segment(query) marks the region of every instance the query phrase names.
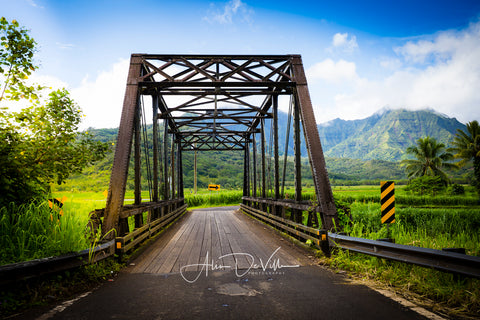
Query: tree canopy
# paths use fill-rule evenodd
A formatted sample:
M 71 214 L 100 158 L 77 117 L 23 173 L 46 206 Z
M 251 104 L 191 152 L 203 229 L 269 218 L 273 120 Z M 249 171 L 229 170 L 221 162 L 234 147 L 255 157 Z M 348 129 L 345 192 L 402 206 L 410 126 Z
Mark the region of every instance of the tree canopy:
M 0 101 L 6 98 L 11 100 L 30 99 L 38 99 L 38 90 L 42 90 L 42 86 L 27 85 L 26 81 L 31 74 L 37 67 L 34 63 L 34 55 L 36 51 L 36 41 L 28 35 L 28 30 L 20 26 L 16 19 L 9 23 L 4 17 L 0 17 L 0 75 L 4 77 L 4 81 L 0 88 Z
M 449 162 L 447 162 L 453 160 L 453 154 L 445 150 L 445 145 L 442 143 L 438 143 L 435 138 L 429 136 L 417 139 L 417 145 L 411 146 L 406 149 L 406 153 L 412 155 L 416 158 L 414 159 L 403 160 L 402 162 L 406 169 L 409 178 L 415 178 L 425 176 L 439 176 L 445 184 L 449 181 L 446 173 L 442 170 L 447 169 L 453 169 L 457 168 L 457 165 Z
M 451 151 L 456 152 L 455 157 L 461 159 L 458 165 L 465 165 L 468 161 L 473 161 L 474 169 L 475 185 L 480 194 L 480 127 L 479 122 L 475 120 L 467 123 L 467 133 L 459 129 L 455 135 L 453 143 L 454 147 L 450 148 Z
M 24 28 L 20 28 L 18 22 L 8 23 L 5 18 L 0 18 L 0 71 L 4 76 L 0 83 L 2 89 L 0 107 L 0 138 L 2 142 L 0 146 L 0 207 L 12 202 L 23 203 L 45 195 L 49 190 L 50 183 L 61 183 L 72 174 L 81 172 L 86 166 L 104 157 L 108 149 L 107 143 L 96 141 L 86 132 L 80 132 L 79 127 L 83 114 L 79 106 L 71 99 L 67 90 L 63 89 L 51 91 L 46 99 L 39 99 L 44 88 L 40 86 L 29 86 L 24 82 L 35 68 L 32 61 L 36 43 Z M 16 100 L 24 106 L 19 112 L 11 111 L 1 105 L 6 100 Z

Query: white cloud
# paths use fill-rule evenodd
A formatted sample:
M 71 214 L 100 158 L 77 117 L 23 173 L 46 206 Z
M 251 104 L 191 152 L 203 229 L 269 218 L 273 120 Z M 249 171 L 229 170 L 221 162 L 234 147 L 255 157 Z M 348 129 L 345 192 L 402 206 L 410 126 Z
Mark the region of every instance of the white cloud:
M 358 48 L 358 44 L 355 35 L 351 35 L 349 39 L 349 33 L 337 33 L 333 36 L 332 43 L 333 48 L 337 48 L 349 53 L 353 52 L 354 50 Z
M 40 9 L 44 9 L 44 7 L 40 5 L 37 4 L 36 1 L 32 0 L 27 0 L 27 3 L 33 7 L 40 8 Z
M 356 72 L 356 67 L 355 63 L 342 60 L 335 62 L 331 59 L 326 59 L 321 62 L 317 63 L 311 67 L 306 71 L 308 79 L 315 80 L 319 79 L 327 82 L 334 83 L 338 84 L 347 81 L 354 81 L 359 78 Z
M 388 59 L 382 58 L 378 60 L 385 71 L 391 70 L 390 74 L 379 80 L 369 79 L 354 69 L 355 63 L 341 60 L 337 62 L 327 59 L 310 68 L 308 74 L 310 79 L 318 80 L 313 82 L 315 87 L 335 83 L 335 87 L 330 87 L 328 92 L 319 90 L 324 94 L 328 94 L 328 98 L 318 96 L 316 107 L 318 116 L 316 121 L 323 122 L 338 117 L 345 119 L 363 118 L 386 106 L 397 108 L 421 109 L 428 107 L 464 122 L 475 120 L 480 120 L 480 91 L 478 87 L 480 80 L 480 23 L 476 23 L 464 30 L 455 32 L 449 31 L 441 32 L 427 40 L 423 39 L 408 42 L 404 45 L 394 49 L 398 56 Z
M 68 84 L 65 82 L 55 77 L 48 75 L 44 75 L 37 73 L 33 73 L 26 82 L 26 85 L 30 86 L 32 85 L 36 86 L 39 85 L 45 87 L 45 90 L 40 92 L 40 101 L 42 102 L 48 100 L 48 95 L 51 91 L 64 88 L 68 88 Z M 4 100 L 0 103 L 0 107 L 5 107 L 12 111 L 18 112 L 22 109 L 31 105 L 30 103 L 24 100 L 20 99 L 19 101 Z M 3 89 L 4 79 L 0 78 L 1 89 Z
M 229 0 L 222 8 L 218 8 L 212 4 L 207 16 L 202 19 L 210 23 L 229 24 L 234 23 L 234 18 L 237 17 L 243 22 L 251 22 L 251 16 L 253 12 L 247 5 L 240 0 Z
M 92 127 L 101 128 L 111 128 L 119 126 L 121 114 L 123 106 L 123 100 L 125 92 L 127 75 L 128 75 L 129 60 L 124 59 L 119 61 L 113 65 L 111 69 L 100 73 L 95 79 L 91 80 L 86 76 L 82 81 L 80 86 L 71 90 L 72 97 L 79 105 L 86 116 L 85 120 L 82 123 L 82 128 Z
M 75 45 L 73 44 L 64 43 L 56 42 L 56 46 L 60 49 L 71 49 L 75 48 Z
M 385 69 L 393 70 L 397 70 L 401 68 L 403 64 L 402 64 L 401 60 L 397 58 L 392 58 L 384 57 L 380 59 L 380 66 L 381 66 Z

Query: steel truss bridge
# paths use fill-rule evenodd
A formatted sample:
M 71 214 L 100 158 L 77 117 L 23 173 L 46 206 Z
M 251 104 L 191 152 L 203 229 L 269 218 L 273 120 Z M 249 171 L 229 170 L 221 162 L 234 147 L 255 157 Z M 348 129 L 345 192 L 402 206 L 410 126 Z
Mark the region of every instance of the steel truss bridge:
M 301 55 L 175 55 L 133 54 L 131 58 L 106 207 L 97 216 L 103 216 L 102 232 L 108 239 L 113 237 L 112 229 L 116 229 L 116 237 L 129 234 L 128 217 L 134 217 L 136 229 L 185 209 L 182 154 L 190 151 L 235 150 L 244 154 L 243 206 L 301 223 L 303 211 L 309 212 L 309 224 L 313 224 L 319 212 L 323 229 L 330 230 L 338 223 L 336 210 L 308 88 Z M 285 165 L 281 176 L 279 149 L 279 123 L 278 116 L 280 105 L 286 102 L 290 111 L 287 138 L 287 145 L 291 118 L 293 123 L 293 138 L 295 195 L 286 200 L 279 185 L 285 181 Z M 317 200 L 312 203 L 302 200 L 301 147 L 302 138 L 305 142 Z M 134 205 L 124 205 L 129 165 L 132 152 L 134 167 Z M 149 178 L 150 201 L 141 201 L 141 166 L 148 166 Z M 150 102 L 153 125 L 153 138 L 145 134 L 146 107 Z M 142 147 L 147 143 L 153 150 L 153 158 L 142 158 Z M 270 124 L 270 138 L 267 144 L 267 124 Z M 148 221 L 143 221 L 142 212 L 148 212 Z M 267 190 L 270 182 L 271 192 Z
M 470 277 L 480 278 L 480 261 L 478 257 L 452 252 L 351 237 L 330 232 L 339 225 L 301 58 L 297 55 L 248 56 L 244 55 L 159 55 L 133 54 L 131 59 L 106 208 L 93 211 L 91 220 L 92 228 L 102 227 L 102 244 L 82 251 L 54 258 L 39 259 L 0 267 L 0 285 L 60 271 L 101 260 L 116 254 L 120 257 L 160 231 L 185 212 L 182 153 L 194 151 L 229 150 L 243 154 L 244 176 L 241 210 L 299 239 L 310 240 L 329 256 L 331 246 L 387 259 L 410 263 Z M 232 212 L 222 210 L 188 215 L 182 226 L 186 232 L 176 234 L 177 240 L 164 255 L 156 247 L 138 269 L 148 273 L 155 271 L 161 273 L 178 272 L 179 261 L 201 261 L 210 250 L 228 256 L 247 248 L 259 257 L 266 251 L 259 240 L 263 227 L 250 234 L 249 227 L 234 220 Z M 289 110 L 284 152 L 288 150 L 289 128 L 293 126 L 293 171 L 295 190 L 294 198 L 284 195 L 286 156 L 282 168 L 280 159 L 279 109 L 286 104 Z M 317 201 L 302 201 L 302 165 L 301 140 L 305 140 Z M 128 178 L 133 175 L 134 204 L 124 205 Z M 142 201 L 142 175 L 147 171 L 149 201 Z M 146 130 L 146 107 L 151 103 L 152 132 Z M 233 228 L 238 231 L 231 237 Z M 314 221 L 319 214 L 321 221 Z

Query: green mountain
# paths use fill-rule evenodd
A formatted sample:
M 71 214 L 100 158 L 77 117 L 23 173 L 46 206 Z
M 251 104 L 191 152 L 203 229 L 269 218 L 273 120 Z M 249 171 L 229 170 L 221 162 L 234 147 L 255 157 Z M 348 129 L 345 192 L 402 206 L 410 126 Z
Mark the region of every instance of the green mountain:
M 410 111 L 404 109 L 384 110 L 365 119 L 348 121 L 337 119 L 318 126 L 319 134 L 326 157 L 347 158 L 366 160 L 376 160 L 399 161 L 405 158 L 405 148 L 415 144 L 417 139 L 427 136 L 431 136 L 448 146 L 451 142 L 457 129 L 465 130 L 466 126 L 455 119 L 439 114 L 431 110 Z
M 317 126 L 326 158 L 327 169 L 332 183 L 337 184 L 374 183 L 374 181 L 387 179 L 406 180 L 404 168 L 398 162 L 405 157 L 405 148 L 415 144 L 417 139 L 429 135 L 448 145 L 457 129 L 465 130 L 465 126 L 456 120 L 429 110 L 411 111 L 401 110 L 383 110 L 365 119 L 349 121 L 338 119 Z M 198 188 L 206 187 L 210 183 L 219 184 L 226 188 L 240 188 L 243 182 L 243 152 L 233 152 L 207 151 L 198 153 Z M 58 190 L 101 191 L 107 189 L 114 155 L 112 151 L 104 160 L 86 169 L 82 174 L 71 177 L 66 184 L 54 187 Z M 287 113 L 279 113 L 279 139 L 280 167 L 283 168 L 283 156 L 286 145 L 285 141 L 287 129 L 288 117 Z M 184 183 L 186 188 L 193 188 L 193 152 L 185 152 L 183 156 Z M 286 186 L 294 186 L 293 169 L 293 135 L 290 131 L 288 151 L 288 169 L 285 176 Z M 115 143 L 118 129 L 93 129 L 88 129 L 98 140 Z M 302 139 L 302 176 L 305 184 L 311 184 L 311 175 L 304 139 Z M 457 179 L 465 179 L 470 171 L 466 168 L 450 174 Z M 133 159 L 131 159 L 127 189 L 133 189 Z M 152 137 L 152 128 L 150 124 L 147 128 L 148 136 Z M 153 150 L 151 144 L 148 148 L 149 157 L 152 157 Z M 146 168 L 142 166 L 142 178 L 147 176 Z M 145 180 L 141 184 L 146 187 L 149 183 Z M 266 137 L 270 137 L 268 124 Z

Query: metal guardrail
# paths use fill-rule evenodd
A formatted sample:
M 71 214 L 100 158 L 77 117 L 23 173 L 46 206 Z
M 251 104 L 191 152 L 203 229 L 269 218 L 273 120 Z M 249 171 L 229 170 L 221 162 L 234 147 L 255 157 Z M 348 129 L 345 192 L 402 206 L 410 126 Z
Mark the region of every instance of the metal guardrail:
M 442 271 L 475 278 L 480 278 L 480 257 L 467 255 L 459 253 L 411 246 L 392 243 L 383 241 L 366 239 L 353 237 L 332 233 L 328 233 L 328 238 L 327 243 L 330 243 L 330 247 L 337 247 L 351 251 L 374 256 L 381 258 L 403 262 L 431 268 Z M 330 255 L 330 250 L 324 246 L 325 242 L 321 235 L 326 235 L 325 231 L 308 227 L 245 205 L 241 203 L 240 207 L 246 213 L 256 217 L 276 227 L 307 240 L 308 239 L 313 240 L 313 244 L 321 248 L 326 255 Z
M 300 224 L 287 219 L 264 212 L 258 209 L 253 208 L 243 204 L 240 204 L 240 208 L 246 213 L 250 215 L 260 219 L 272 225 L 277 228 L 281 229 L 291 234 L 299 237 L 305 240 L 309 240 L 323 251 L 325 255 L 329 256 L 330 254 L 328 237 L 327 236 L 327 232 L 324 230 L 317 229 Z
M 329 239 L 333 243 L 338 247 L 351 251 L 370 255 L 378 257 L 431 268 L 443 271 L 471 277 L 480 278 L 480 257 L 445 251 L 398 244 L 375 240 L 352 237 L 333 233 L 328 233 Z
M 114 254 L 114 249 L 115 241 L 111 240 L 96 247 L 92 250 L 90 249 L 86 249 L 79 252 L 53 257 L 44 258 L 0 266 L 0 285 L 11 283 L 16 281 L 23 280 L 50 274 L 82 266 L 90 263 L 94 263 L 104 259 Z

